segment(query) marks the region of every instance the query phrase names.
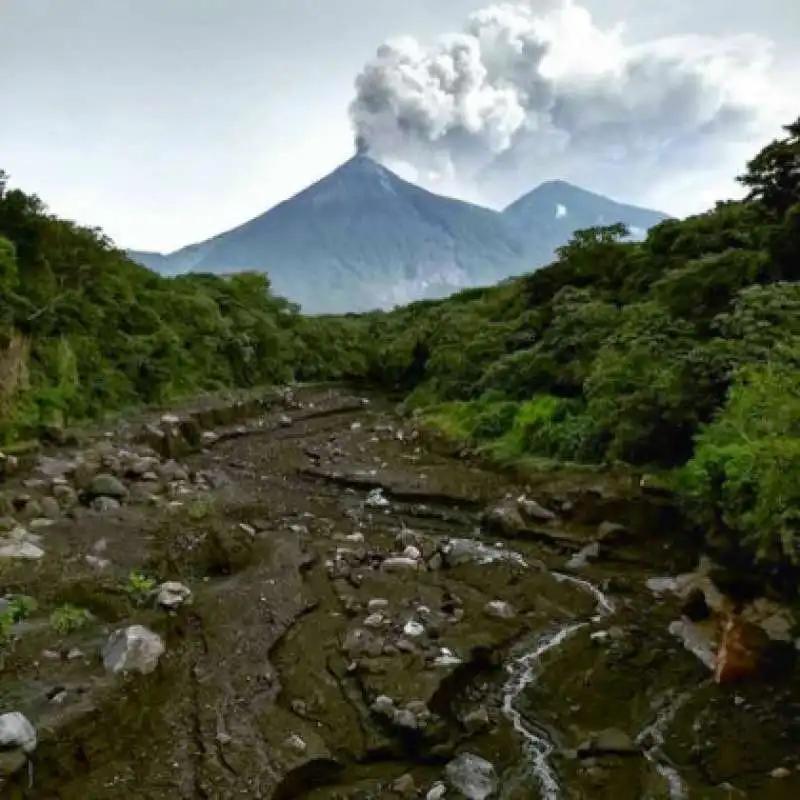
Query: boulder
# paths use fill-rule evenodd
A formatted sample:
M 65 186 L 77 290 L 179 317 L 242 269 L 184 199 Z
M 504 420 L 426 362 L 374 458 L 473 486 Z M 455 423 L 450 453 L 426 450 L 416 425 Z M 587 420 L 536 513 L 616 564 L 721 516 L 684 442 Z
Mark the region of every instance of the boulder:
M 31 753 L 37 746 L 37 736 L 35 728 L 21 712 L 9 712 L 0 715 L 0 750 L 21 750 L 26 753 Z
M 447 764 L 445 768 L 445 776 L 448 784 L 454 789 L 462 794 L 466 800 L 486 800 L 496 794 L 499 784 L 494 766 L 487 760 L 474 754 L 466 752 L 461 754 Z
M 163 608 L 169 610 L 174 610 L 182 605 L 191 601 L 192 594 L 191 589 L 180 582 L 168 581 L 161 584 L 158 589 L 157 600 L 158 604 Z
M 625 540 L 629 535 L 627 528 L 621 524 L 609 521 L 603 521 L 598 525 L 596 536 L 597 541 L 609 544 L 617 544 Z
M 103 662 L 106 669 L 112 673 L 127 672 L 138 672 L 142 674 L 148 674 L 155 670 L 161 657 L 165 651 L 165 644 L 159 635 L 140 625 L 132 625 L 126 628 L 118 630 L 111 635 L 103 651 Z
M 506 537 L 515 537 L 528 528 L 516 501 L 507 499 L 488 509 L 483 516 L 483 526 L 489 532 L 493 532 Z
M 0 715 L 0 784 L 3 777 L 7 777 L 19 771 L 26 765 L 29 755 L 35 750 L 37 743 L 37 734 L 35 728 L 21 712 L 10 712 Z
M 518 506 L 523 515 L 529 519 L 538 522 L 549 522 L 553 521 L 557 518 L 555 513 L 547 509 L 534 500 L 529 499 L 523 496 L 518 499 Z
M 508 602 L 500 600 L 488 601 L 484 608 L 484 612 L 487 616 L 499 619 L 513 619 L 516 615 L 514 609 Z
M 600 556 L 600 544 L 595 541 L 583 547 L 579 552 L 574 554 L 567 562 L 565 566 L 567 570 L 579 570 L 585 568 L 590 563 L 597 560 Z
M 31 533 L 21 526 L 17 526 L 5 536 L 0 538 L 0 558 L 38 560 L 44 556 L 44 551 L 39 545 L 42 539 L 39 535 Z

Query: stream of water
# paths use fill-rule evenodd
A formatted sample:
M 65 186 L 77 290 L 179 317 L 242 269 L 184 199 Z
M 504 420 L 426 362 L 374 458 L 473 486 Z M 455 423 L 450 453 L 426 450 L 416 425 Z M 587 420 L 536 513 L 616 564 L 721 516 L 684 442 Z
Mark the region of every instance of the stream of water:
M 509 677 L 503 688 L 503 711 L 523 740 L 525 753 L 529 763 L 529 772 L 539 784 L 544 800 L 558 800 L 560 793 L 560 787 L 557 776 L 549 762 L 554 746 L 547 734 L 528 721 L 515 706 L 515 701 L 536 678 L 542 655 L 557 647 L 588 623 L 572 623 L 538 638 L 533 649 L 511 662 L 508 666 Z
M 653 722 L 642 731 L 635 740 L 637 744 L 644 747 L 644 755 L 665 781 L 668 787 L 670 800 L 686 800 L 688 796 L 688 789 L 680 774 L 664 755 L 661 749 L 664 744 L 664 733 L 672 722 L 676 714 L 681 708 L 692 696 L 694 692 L 688 691 L 667 699 Z M 702 688 L 707 682 L 697 687 Z
M 538 782 L 543 800 L 557 800 L 560 796 L 560 786 L 557 774 L 549 762 L 554 746 L 548 735 L 524 717 L 516 707 L 517 698 L 535 681 L 538 674 L 542 656 L 559 646 L 589 622 L 568 623 L 537 638 L 532 648 L 507 665 L 509 676 L 503 688 L 503 711 L 524 742 L 524 748 L 529 764 L 529 774 Z M 614 612 L 613 603 L 600 589 L 590 582 L 573 576 L 560 573 L 552 573 L 556 580 L 570 583 L 580 589 L 593 595 L 596 600 L 594 621 L 598 621 Z
M 555 747 L 547 733 L 525 717 L 516 707 L 516 701 L 538 676 L 542 657 L 548 652 L 557 648 L 588 624 L 588 620 L 568 623 L 537 637 L 532 647 L 507 665 L 509 676 L 503 688 L 503 711 L 523 741 L 523 748 L 527 757 L 526 777 L 532 777 L 539 784 L 542 800 L 560 800 L 561 788 L 557 774 L 549 761 Z M 664 732 L 680 708 L 692 695 L 688 691 L 665 703 L 652 723 L 642 730 L 635 742 L 644 747 L 643 753 L 668 786 L 670 800 L 686 800 L 687 788 L 678 771 L 666 760 L 661 751 L 664 741 Z M 582 591 L 590 593 L 595 599 L 595 614 L 590 622 L 598 622 L 614 613 L 614 604 L 597 586 L 586 580 L 560 573 L 552 573 L 557 580 L 570 583 Z

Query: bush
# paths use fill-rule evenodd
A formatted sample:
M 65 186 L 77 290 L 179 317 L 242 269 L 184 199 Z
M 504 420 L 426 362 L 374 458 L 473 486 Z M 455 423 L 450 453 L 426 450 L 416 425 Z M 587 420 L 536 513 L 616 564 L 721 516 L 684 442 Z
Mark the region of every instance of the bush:
M 690 510 L 698 522 L 706 526 L 723 527 L 740 535 L 744 544 L 754 550 L 761 559 L 798 561 L 800 538 L 800 374 L 790 363 L 775 361 L 762 366 L 748 366 L 738 373 L 726 403 L 715 420 L 704 428 L 697 438 L 695 453 L 678 478 Z

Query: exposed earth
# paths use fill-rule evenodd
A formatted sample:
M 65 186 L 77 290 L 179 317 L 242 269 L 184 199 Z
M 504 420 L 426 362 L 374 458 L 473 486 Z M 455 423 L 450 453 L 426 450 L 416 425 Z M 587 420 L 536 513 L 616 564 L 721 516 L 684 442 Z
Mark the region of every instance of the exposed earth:
M 335 387 L 307 387 L 232 404 L 182 409 L 173 416 L 134 419 L 19 458 L 5 458 L 0 469 L 0 612 L 24 607 L 2 641 L 0 696 L 0 797 L 70 800 L 240 798 L 323 800 L 593 798 L 800 798 L 800 688 L 795 670 L 763 670 L 741 682 L 717 684 L 708 655 L 715 635 L 706 619 L 719 570 L 697 573 L 698 555 L 686 540 L 670 500 L 625 475 L 565 472 L 545 474 L 525 485 L 446 449 L 396 414 L 389 400 Z M 747 606 L 769 640 L 793 652 L 798 633 L 791 610 L 759 596 Z

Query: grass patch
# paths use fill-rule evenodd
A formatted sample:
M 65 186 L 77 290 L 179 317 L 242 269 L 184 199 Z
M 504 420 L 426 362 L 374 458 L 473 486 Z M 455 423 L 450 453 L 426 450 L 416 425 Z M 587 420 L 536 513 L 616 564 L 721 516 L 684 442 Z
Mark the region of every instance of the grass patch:
M 476 401 L 452 402 L 436 405 L 422 412 L 423 424 L 436 430 L 446 438 L 472 448 L 498 464 L 538 471 L 592 464 L 581 457 L 592 452 L 592 423 L 582 412 L 578 403 L 549 395 L 540 395 L 521 403 L 497 398 L 490 392 Z
M 91 621 L 91 615 L 86 609 L 67 603 L 54 610 L 49 619 L 50 625 L 57 634 L 63 636 L 83 628 Z

